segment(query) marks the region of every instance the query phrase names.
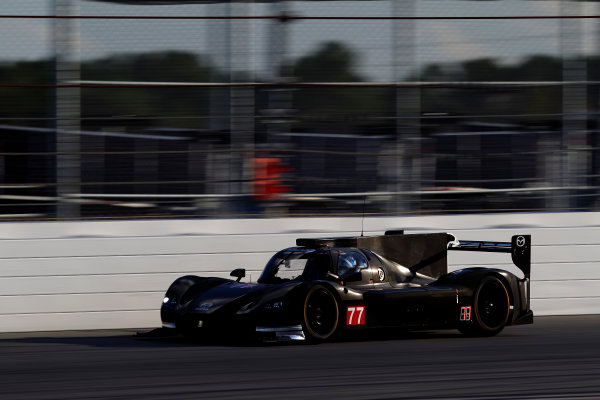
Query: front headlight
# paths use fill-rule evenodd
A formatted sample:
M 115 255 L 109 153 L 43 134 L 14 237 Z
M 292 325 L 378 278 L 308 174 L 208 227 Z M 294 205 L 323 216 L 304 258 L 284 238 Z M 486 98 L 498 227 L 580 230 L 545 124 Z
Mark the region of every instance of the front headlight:
M 178 303 L 177 302 L 176 299 L 165 296 L 162 301 L 163 305 L 174 306 Z

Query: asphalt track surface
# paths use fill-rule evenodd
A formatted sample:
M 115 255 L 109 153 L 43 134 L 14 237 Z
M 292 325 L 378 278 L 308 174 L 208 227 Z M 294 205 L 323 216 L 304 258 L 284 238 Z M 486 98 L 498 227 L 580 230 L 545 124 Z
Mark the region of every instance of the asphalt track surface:
M 596 399 L 600 399 L 600 316 L 573 316 L 569 317 L 538 317 L 533 325 L 508 327 L 500 335 L 490 338 L 467 338 L 450 330 L 409 334 L 388 333 L 374 340 L 365 337 L 339 342 L 316 345 L 296 344 L 258 346 L 196 343 L 176 338 L 137 338 L 134 331 L 106 331 L 12 334 L 0 334 L 0 399 L 266 399 Z

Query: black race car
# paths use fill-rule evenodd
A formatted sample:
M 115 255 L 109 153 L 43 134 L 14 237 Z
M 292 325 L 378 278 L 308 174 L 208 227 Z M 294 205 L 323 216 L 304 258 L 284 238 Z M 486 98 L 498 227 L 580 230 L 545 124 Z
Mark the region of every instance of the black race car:
M 301 340 L 324 341 L 344 332 L 372 328 L 403 328 L 411 330 L 454 328 L 468 335 L 490 336 L 498 333 L 507 325 L 533 323 L 533 314 L 530 308 L 530 255 L 531 239 L 529 235 L 514 235 L 511 242 L 461 241 L 445 233 L 404 235 L 402 231 L 392 231 L 380 236 L 321 239 L 297 239 L 297 246 L 278 251 L 268 262 L 257 283 L 241 282 L 245 275 L 245 269 L 236 269 L 230 274 L 238 280 L 210 277 L 184 276 L 175 281 L 166 292 L 161 309 L 162 327 L 175 329 L 186 335 L 216 334 L 220 337 L 231 334 L 241 337 L 260 337 L 266 340 Z M 505 270 L 490 268 L 467 268 L 447 273 L 447 250 L 503 252 L 511 253 L 513 262 L 524 273 L 521 278 Z

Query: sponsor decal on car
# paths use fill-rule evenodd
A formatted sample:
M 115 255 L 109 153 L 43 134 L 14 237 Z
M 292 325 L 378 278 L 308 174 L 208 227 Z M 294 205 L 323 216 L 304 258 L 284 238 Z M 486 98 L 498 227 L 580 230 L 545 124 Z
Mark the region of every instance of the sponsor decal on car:
M 471 306 L 463 306 L 462 308 L 461 306 L 460 316 L 460 320 L 463 321 L 470 321 L 471 319 Z
M 211 308 L 213 307 L 213 303 L 203 303 L 194 309 L 197 311 L 207 311 Z
M 353 306 L 351 307 L 347 307 L 347 314 L 346 325 L 365 325 L 365 306 Z

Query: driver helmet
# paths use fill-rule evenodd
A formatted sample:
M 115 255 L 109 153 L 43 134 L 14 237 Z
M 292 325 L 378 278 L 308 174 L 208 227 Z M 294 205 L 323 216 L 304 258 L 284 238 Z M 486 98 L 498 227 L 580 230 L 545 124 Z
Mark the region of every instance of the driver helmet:
M 338 274 L 341 276 L 349 272 L 356 270 L 357 264 L 357 262 L 354 256 L 350 255 L 342 255 L 342 260 L 339 264 L 338 270 Z

